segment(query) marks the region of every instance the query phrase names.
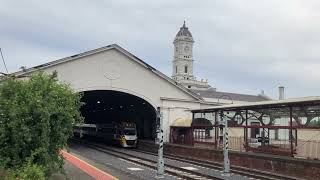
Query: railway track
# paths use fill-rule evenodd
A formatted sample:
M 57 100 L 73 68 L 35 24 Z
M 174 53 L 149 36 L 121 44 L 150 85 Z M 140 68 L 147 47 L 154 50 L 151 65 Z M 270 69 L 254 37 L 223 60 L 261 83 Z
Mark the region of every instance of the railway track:
M 256 170 L 243 167 L 235 166 L 231 166 L 230 172 L 237 174 L 258 179 L 273 180 L 285 179 L 288 180 L 301 180 L 301 178 L 297 178 L 289 176 L 282 175 L 271 173 L 269 172 Z M 178 156 L 178 155 L 173 156 L 171 155 L 164 155 L 165 158 L 169 159 L 173 159 L 179 161 L 180 161 L 205 167 L 212 169 L 218 169 L 222 171 L 224 169 L 222 168 L 223 164 L 222 163 L 205 161 L 206 160 L 196 160 L 192 158 Z M 132 149 L 132 151 L 134 151 L 152 155 L 157 156 L 157 154 L 149 151 L 140 150 L 136 149 Z
M 158 168 L 157 167 L 157 162 L 156 160 L 140 157 L 136 157 L 138 156 L 119 150 L 119 149 L 107 147 L 100 144 L 86 142 L 81 140 L 76 139 L 72 139 L 72 142 L 79 143 L 87 147 L 113 156 L 126 161 L 154 169 Z M 222 172 L 217 173 L 217 175 L 213 175 L 205 174 L 196 171 L 190 170 L 180 167 L 174 165 L 166 164 L 165 167 L 165 173 L 184 179 L 190 180 L 201 179 L 206 180 L 210 179 L 214 179 L 221 180 L 226 179 L 226 177 L 221 176 Z M 234 175 L 234 176 L 227 177 L 227 179 L 234 180 L 245 179 L 249 179 L 238 175 Z M 125 150 L 129 150 L 127 149 L 122 149 Z
M 204 167 L 210 170 L 214 170 L 219 172 L 220 176 L 215 176 L 209 175 L 175 166 L 166 163 L 166 167 L 165 172 L 172 175 L 177 176 L 184 179 L 234 179 L 232 178 L 227 178 L 221 176 L 223 168 L 221 163 L 205 161 L 203 160 L 197 160 L 190 158 L 186 157 L 167 155 L 163 156 L 168 160 L 173 160 L 188 163 L 200 167 Z M 106 153 L 117 156 L 118 158 L 122 158 L 133 163 L 136 163 L 151 168 L 156 169 L 157 161 L 146 158 L 137 157 L 137 156 L 128 152 L 132 151 L 153 156 L 156 160 L 157 154 L 150 151 L 146 151 L 135 149 L 123 149 L 113 148 L 105 145 L 89 142 L 84 141 L 76 139 L 73 140 L 97 150 Z M 256 179 L 277 180 L 281 179 L 296 180 L 302 178 L 298 178 L 261 171 L 251 169 L 237 166 L 231 166 L 231 173 L 236 174 L 252 179 Z M 123 158 L 123 154 L 127 156 L 126 158 Z

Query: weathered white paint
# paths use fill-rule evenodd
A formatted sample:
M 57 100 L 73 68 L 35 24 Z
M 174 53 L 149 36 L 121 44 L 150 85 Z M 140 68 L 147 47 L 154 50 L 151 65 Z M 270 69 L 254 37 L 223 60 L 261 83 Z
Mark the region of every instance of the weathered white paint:
M 146 68 L 144 65 L 130 57 L 115 46 L 106 50 L 75 57 L 71 60 L 65 61 L 35 69 L 33 68 L 23 74 L 31 73 L 41 70 L 47 73 L 52 73 L 53 71 L 57 71 L 59 81 L 69 83 L 77 92 L 97 90 L 109 90 L 120 91 L 140 97 L 150 103 L 154 108 L 159 107 L 163 113 L 164 129 L 164 140 L 169 141 L 169 129 L 171 124 L 178 118 L 191 118 L 193 114 L 188 110 L 206 107 L 212 107 L 213 105 L 209 104 L 187 92 L 187 90 L 182 87 L 180 87 L 171 82 L 160 74 L 155 73 L 156 70 L 151 68 Z M 18 72 L 17 75 L 21 75 L 23 72 Z
M 151 71 L 143 67 L 139 64 L 131 60 L 116 49 L 111 49 L 106 51 L 98 53 L 54 66 L 45 69 L 44 71 L 49 73 L 57 70 L 59 80 L 69 83 L 75 90 L 79 91 L 102 90 L 115 90 L 135 95 L 144 99 L 155 107 L 161 105 L 160 97 L 176 98 L 190 100 L 197 100 L 169 83 L 164 79 L 158 76 Z

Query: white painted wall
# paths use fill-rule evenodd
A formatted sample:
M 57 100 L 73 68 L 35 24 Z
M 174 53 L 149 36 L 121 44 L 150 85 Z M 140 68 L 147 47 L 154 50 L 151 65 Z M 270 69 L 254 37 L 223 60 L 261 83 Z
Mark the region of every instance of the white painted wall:
M 195 109 L 199 109 L 201 106 L 199 102 L 185 102 L 170 100 L 163 100 L 162 103 L 162 108 L 164 124 L 164 138 L 167 143 L 169 140 L 170 126 L 173 124 L 175 120 L 179 118 L 192 119 L 192 114 L 190 110 Z
M 58 79 L 63 82 L 69 83 L 76 91 L 105 90 L 112 90 L 124 92 L 140 97 L 149 102 L 154 107 L 161 107 L 161 111 L 163 112 L 164 130 L 164 135 L 165 141 L 169 141 L 170 126 L 177 118 L 192 118 L 191 109 L 198 109 L 202 107 L 212 107 L 201 104 L 193 97 L 161 77 L 157 75 L 137 62 L 134 61 L 124 54 L 115 49 L 109 49 L 111 50 L 104 51 L 63 63 L 59 64 L 43 69 L 44 72 L 50 73 L 54 71 L 58 71 Z M 164 100 L 160 98 L 165 98 L 176 99 L 174 100 Z
M 51 72 L 55 70 L 57 71 L 59 80 L 70 83 L 73 88 L 78 91 L 97 90 L 115 90 L 129 93 L 140 97 L 146 100 L 155 107 L 160 106 L 161 102 L 159 97 L 178 98 L 178 99 L 195 100 L 193 97 L 179 89 L 165 80 L 126 56 L 115 49 L 105 51 L 64 63 L 45 69 L 45 72 Z

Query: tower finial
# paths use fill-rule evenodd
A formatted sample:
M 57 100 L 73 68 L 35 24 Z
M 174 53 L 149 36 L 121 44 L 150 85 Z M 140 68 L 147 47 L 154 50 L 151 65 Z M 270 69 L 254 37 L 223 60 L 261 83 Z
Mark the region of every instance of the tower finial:
M 183 27 L 186 27 L 185 22 L 185 21 L 184 19 Z

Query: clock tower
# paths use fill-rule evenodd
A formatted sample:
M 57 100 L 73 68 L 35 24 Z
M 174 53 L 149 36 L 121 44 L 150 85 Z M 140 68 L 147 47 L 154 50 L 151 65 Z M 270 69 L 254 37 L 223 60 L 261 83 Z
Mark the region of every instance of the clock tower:
M 173 68 L 172 77 L 174 80 L 188 88 L 197 89 L 207 89 L 210 87 L 207 82 L 208 81 L 200 80 L 202 81 L 197 81 L 193 74 L 193 47 L 194 41 L 192 35 L 186 26 L 184 22 L 182 27 L 180 29 L 175 38 L 173 43 L 174 45 L 174 49 Z

